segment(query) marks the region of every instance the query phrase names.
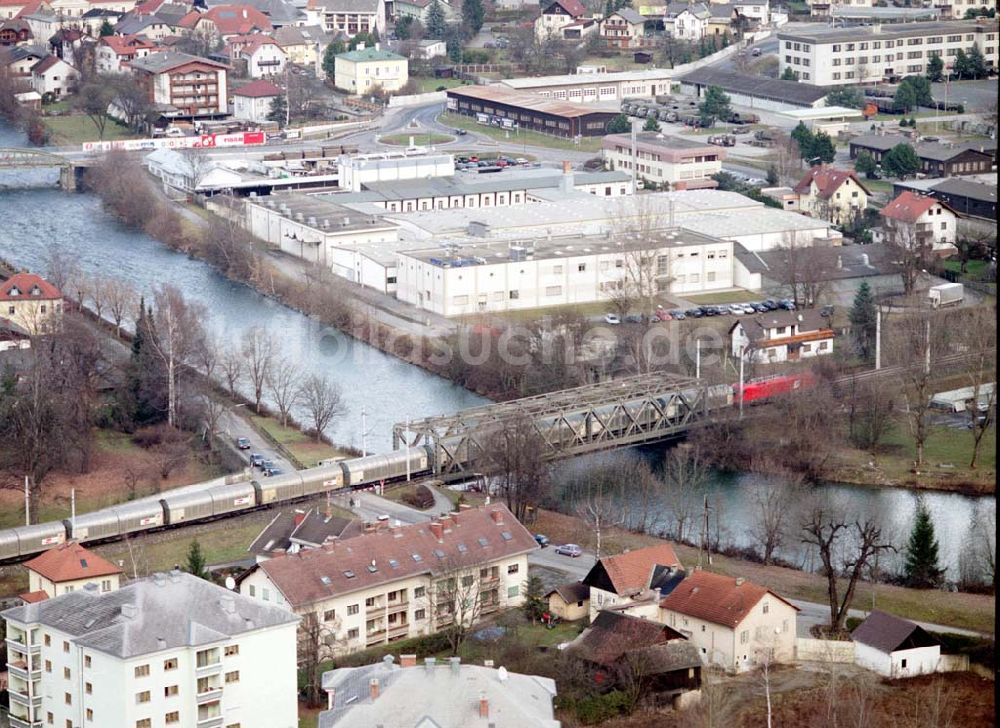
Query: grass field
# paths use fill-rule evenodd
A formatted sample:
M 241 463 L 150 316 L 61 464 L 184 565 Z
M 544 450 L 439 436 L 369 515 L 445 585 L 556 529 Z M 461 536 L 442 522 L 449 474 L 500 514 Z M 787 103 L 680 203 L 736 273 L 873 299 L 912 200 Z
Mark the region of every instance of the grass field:
M 309 437 L 297 429 L 283 426 L 274 418 L 251 415 L 250 419 L 253 425 L 271 437 L 285 450 L 307 467 L 315 466 L 321 460 L 336 457 L 347 457 L 349 453 L 323 442 L 316 442 L 314 438 Z
M 415 81 L 419 88 L 419 93 L 429 93 L 437 91 L 441 88 L 452 88 L 458 86 L 464 85 L 462 79 L 453 78 L 449 79 L 445 78 L 424 78 L 412 78 L 411 80 Z
M 44 122 L 52 132 L 55 143 L 61 145 L 81 144 L 86 141 L 98 141 L 98 131 L 91 119 L 84 115 L 66 115 L 64 116 L 51 116 L 43 117 Z M 134 134 L 126 128 L 110 121 L 106 125 L 103 140 L 108 141 L 135 138 Z
M 449 135 L 434 133 L 404 133 L 379 137 L 379 141 L 385 144 L 401 146 L 410 146 L 411 138 L 414 145 L 431 145 L 447 143 L 454 141 L 455 137 Z
M 972 260 L 967 263 L 967 275 L 971 278 L 978 278 L 982 277 L 988 267 L 988 263 L 983 260 Z M 944 265 L 945 269 L 955 273 L 961 273 L 961 262 L 957 260 L 945 260 Z
M 600 150 L 602 137 L 583 137 L 577 144 L 571 139 L 551 136 L 532 131 L 522 130 L 505 130 L 494 127 L 479 124 L 472 118 L 457 114 L 445 113 L 439 117 L 440 123 L 460 129 L 464 129 L 488 136 L 498 141 L 506 143 L 515 149 L 519 146 L 531 146 L 587 152 L 596 152 Z

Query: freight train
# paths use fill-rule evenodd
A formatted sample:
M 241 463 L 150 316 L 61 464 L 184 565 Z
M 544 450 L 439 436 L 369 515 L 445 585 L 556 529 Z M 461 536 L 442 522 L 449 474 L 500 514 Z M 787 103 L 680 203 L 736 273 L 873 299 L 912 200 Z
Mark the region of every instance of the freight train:
M 434 470 L 434 446 L 422 446 L 358 458 L 266 478 L 182 487 L 155 497 L 142 498 L 64 520 L 0 530 L 0 562 L 18 561 L 69 540 L 92 542 L 113 540 L 128 535 L 223 517 L 336 490 L 361 488 L 413 476 L 427 475 Z M 652 423 L 659 414 L 647 409 L 628 415 L 615 403 L 589 413 L 566 416 L 561 427 L 555 420 L 539 422 L 540 429 L 556 439 L 556 434 L 569 441 L 551 443 L 569 448 L 578 442 L 596 439 L 602 435 L 613 437 L 634 427 Z M 745 403 L 753 404 L 816 385 L 816 379 L 810 372 L 753 380 L 742 385 L 718 385 L 707 388 L 705 405 L 708 410 L 724 409 L 738 403 L 741 397 Z M 672 419 L 678 414 L 675 403 L 659 399 L 661 414 Z M 451 457 L 467 455 L 463 447 L 453 447 Z M 695 389 L 684 393 L 690 402 L 696 394 Z

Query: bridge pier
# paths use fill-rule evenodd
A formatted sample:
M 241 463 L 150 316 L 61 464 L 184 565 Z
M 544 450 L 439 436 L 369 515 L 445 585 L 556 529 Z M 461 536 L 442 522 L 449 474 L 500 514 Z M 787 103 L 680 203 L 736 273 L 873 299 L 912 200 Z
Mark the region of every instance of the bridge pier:
M 70 165 L 60 167 L 59 185 L 62 190 L 72 192 L 77 190 L 77 181 L 76 168 Z

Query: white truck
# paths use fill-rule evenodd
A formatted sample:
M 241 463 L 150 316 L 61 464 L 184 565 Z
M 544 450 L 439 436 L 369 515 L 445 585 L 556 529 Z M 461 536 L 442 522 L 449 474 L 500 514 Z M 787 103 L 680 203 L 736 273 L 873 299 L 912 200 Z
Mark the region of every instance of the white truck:
M 949 283 L 931 287 L 928 292 L 928 300 L 932 308 L 937 309 L 944 306 L 960 304 L 963 300 L 964 296 L 964 289 L 962 284 L 958 283 Z

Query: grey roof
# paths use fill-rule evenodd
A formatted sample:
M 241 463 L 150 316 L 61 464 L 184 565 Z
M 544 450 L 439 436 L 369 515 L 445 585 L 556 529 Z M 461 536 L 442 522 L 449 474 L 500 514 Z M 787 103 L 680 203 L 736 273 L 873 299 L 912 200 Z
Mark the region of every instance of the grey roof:
M 284 0 L 241 0 L 240 4 L 252 7 L 269 17 L 272 21 L 285 22 L 295 22 L 305 18 L 305 14 L 291 3 Z M 228 5 L 232 4 L 231 0 L 206 0 L 208 8 L 223 5 Z
M 547 597 L 554 593 L 558 593 L 565 602 L 569 603 L 589 600 L 590 587 L 579 580 L 571 583 L 558 585 L 546 594 Z
M 806 29 L 799 29 L 799 24 L 795 24 L 795 29 L 779 30 L 777 34 L 779 42 L 786 39 L 803 41 L 813 43 L 831 43 L 944 35 L 968 32 L 996 32 L 995 26 L 981 25 L 974 21 L 921 22 L 843 27 L 817 27 Z
M 317 43 L 321 45 L 327 44 L 333 40 L 332 36 L 328 33 L 319 25 L 303 26 L 297 26 L 287 25 L 274 30 L 273 37 L 279 45 L 296 45 L 302 43 Z
M 163 3 L 154 15 L 159 21 L 169 25 L 177 25 L 181 18 L 185 17 L 190 11 L 190 6 L 177 3 Z
M 84 13 L 81 17 L 86 19 L 101 18 L 119 18 L 124 14 L 120 11 L 100 8 L 94 8 Z
M 683 670 L 702 667 L 702 661 L 697 647 L 688 640 L 673 640 L 665 644 L 643 647 L 631 653 L 637 664 L 643 665 L 643 669 L 648 671 L 651 675 L 668 673 Z
M 116 35 L 129 35 L 138 34 L 146 28 L 161 22 L 154 16 L 128 16 L 121 19 L 115 26 Z
M 934 185 L 930 188 L 935 192 L 939 192 L 944 194 L 965 197 L 976 200 L 995 204 L 997 200 L 997 184 L 990 185 L 953 177 Z
M 830 89 L 797 82 L 765 78 L 731 71 L 717 70 L 710 67 L 703 67 L 683 76 L 678 80 L 683 84 L 693 84 L 705 86 L 716 86 L 729 93 L 739 93 L 800 106 L 810 106 L 826 96 Z
M 896 255 L 890 247 L 882 243 L 866 245 L 851 245 L 824 247 L 816 246 L 808 250 L 812 264 L 820 268 L 825 280 L 838 280 L 896 274 L 899 270 L 899 264 L 895 259 Z M 751 270 L 751 272 L 762 272 L 768 277 L 769 272 L 779 273 L 784 265 L 785 250 L 778 249 L 752 254 L 764 266 L 764 270 Z M 737 254 L 737 258 L 742 263 L 744 259 Z
M 41 624 L 71 635 L 75 644 L 123 658 L 129 658 L 173 648 L 202 645 L 220 641 L 251 631 L 298 622 L 298 617 L 284 609 L 247 598 L 186 573 L 176 571 L 133 582 L 116 591 L 101 593 L 92 588 L 86 588 L 51 599 L 10 609 L 0 614 L 3 618 L 25 624 Z
M 878 150 L 884 152 L 900 144 L 907 144 L 912 145 L 919 158 L 935 161 L 947 161 L 963 153 L 972 152 L 989 156 L 996 153 L 984 143 L 974 143 L 954 144 L 938 142 L 915 142 L 905 135 L 888 135 L 869 134 L 855 137 L 850 140 L 850 145 Z
M 2 51 L 5 62 L 9 64 L 35 56 L 42 60 L 49 55 L 48 49 L 43 46 L 35 44 L 25 44 L 6 48 Z
M 342 668 L 324 673 L 322 683 L 324 690 L 334 690 L 335 707 L 319 715 L 318 728 L 373 728 L 379 726 L 399 728 L 559 728 L 560 722 L 555 720 L 552 702 L 556 694 L 556 683 L 550 678 L 508 672 L 504 669 L 454 663 L 402 667 L 392 663 L 391 657 L 377 664 L 354 668 Z M 489 710 L 489 718 L 479 718 L 480 702 L 485 697 Z M 371 700 L 371 680 L 378 680 L 379 694 L 377 700 Z
M 770 269 L 757 252 L 749 250 L 738 242 L 734 242 L 734 254 L 737 259 L 750 274 L 766 273 Z
M 750 341 L 755 341 L 765 338 L 765 331 L 769 329 L 799 325 L 800 333 L 804 333 L 829 328 L 827 320 L 816 309 L 806 309 L 798 311 L 774 311 L 749 317 L 740 317 L 731 328 L 741 325 Z
M 852 640 L 872 647 L 887 654 L 900 649 L 932 646 L 940 644 L 935 638 L 915 623 L 880 611 L 876 610 L 870 613 L 863 623 L 852 632 Z
M 322 9 L 327 12 L 342 13 L 376 13 L 378 9 L 378 0 L 316 0 L 315 4 L 318 9 Z
M 161 73 L 191 62 L 198 62 L 220 67 L 224 67 L 223 65 L 208 59 L 180 52 L 169 51 L 149 55 L 129 62 L 131 67 L 153 73 Z
M 363 527 L 360 521 L 334 516 L 327 516 L 319 509 L 310 509 L 306 511 L 294 510 L 281 512 L 266 526 L 248 548 L 248 552 L 256 554 L 269 555 L 288 550 L 293 543 L 308 547 L 318 547 L 329 539 L 336 538 L 344 539 L 363 532 Z
M 630 23 L 635 24 L 644 24 L 645 18 L 639 13 L 633 9 L 628 7 L 623 7 L 613 13 L 618 15 Z
M 709 5 L 709 10 L 712 17 L 731 19 L 733 12 L 737 9 L 733 6 L 727 4 L 713 3 Z

